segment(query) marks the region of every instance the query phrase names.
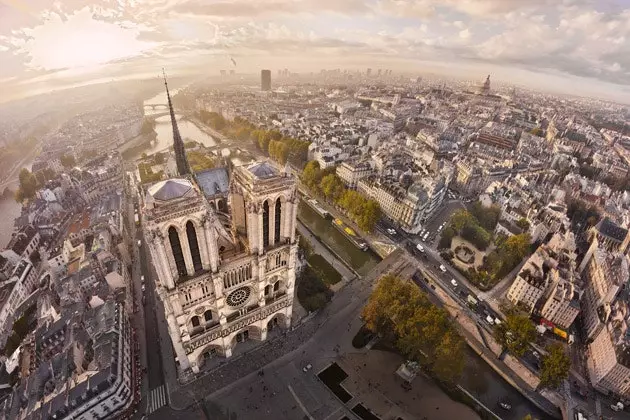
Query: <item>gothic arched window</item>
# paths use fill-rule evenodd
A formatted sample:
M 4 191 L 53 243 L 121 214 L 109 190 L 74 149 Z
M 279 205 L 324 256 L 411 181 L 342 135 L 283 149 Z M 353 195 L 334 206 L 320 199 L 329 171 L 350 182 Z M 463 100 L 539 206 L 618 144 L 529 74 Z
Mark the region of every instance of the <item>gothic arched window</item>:
M 197 239 L 196 230 L 192 222 L 188 221 L 186 224 L 186 230 L 189 246 L 195 272 L 199 272 L 203 269 L 200 254 L 199 247 Z
M 182 250 L 178 232 L 172 225 L 168 230 L 168 234 L 172 252 L 175 262 L 177 270 L 178 276 L 185 276 L 188 274 L 186 268 L 185 262 Z

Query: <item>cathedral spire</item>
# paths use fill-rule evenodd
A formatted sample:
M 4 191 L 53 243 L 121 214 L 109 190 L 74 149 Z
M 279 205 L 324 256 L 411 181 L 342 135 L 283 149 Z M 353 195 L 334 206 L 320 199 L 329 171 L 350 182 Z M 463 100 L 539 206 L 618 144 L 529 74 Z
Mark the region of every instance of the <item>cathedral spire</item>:
M 191 173 L 189 165 L 186 156 L 184 145 L 178 127 L 166 79 L 164 68 L 163 73 L 169 108 L 173 132 L 173 138 L 176 163 L 178 175 L 182 176 Z

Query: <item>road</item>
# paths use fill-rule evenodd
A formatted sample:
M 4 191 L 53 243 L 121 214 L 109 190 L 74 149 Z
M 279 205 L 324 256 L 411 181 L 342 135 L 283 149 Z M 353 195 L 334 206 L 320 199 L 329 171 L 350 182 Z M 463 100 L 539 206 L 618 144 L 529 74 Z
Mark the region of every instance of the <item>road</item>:
M 146 248 L 142 242 L 142 232 L 140 228 L 136 228 L 134 217 L 137 200 L 135 194 L 129 194 L 127 202 L 127 218 L 130 229 L 132 256 L 132 269 L 131 274 L 133 299 L 135 311 L 132 318 L 132 323 L 136 332 L 136 337 L 139 347 L 139 358 L 142 371 L 141 400 L 136 418 L 140 418 L 146 413 L 152 412 L 167 404 L 167 391 L 164 385 L 164 378 L 160 354 L 160 348 L 155 313 L 155 300 L 153 282 L 145 253 Z M 144 291 L 142 281 L 144 277 Z

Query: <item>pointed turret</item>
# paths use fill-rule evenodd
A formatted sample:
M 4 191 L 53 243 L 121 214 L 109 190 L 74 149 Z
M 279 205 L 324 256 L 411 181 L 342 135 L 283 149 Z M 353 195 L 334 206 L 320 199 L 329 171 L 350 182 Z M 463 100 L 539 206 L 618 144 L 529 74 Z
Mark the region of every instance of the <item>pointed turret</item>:
M 165 73 L 163 68 L 164 81 L 166 89 L 167 97 L 173 132 L 173 138 L 176 163 L 178 175 L 183 176 L 191 173 L 189 165 L 187 160 L 183 141 L 180 134 L 169 91 Z

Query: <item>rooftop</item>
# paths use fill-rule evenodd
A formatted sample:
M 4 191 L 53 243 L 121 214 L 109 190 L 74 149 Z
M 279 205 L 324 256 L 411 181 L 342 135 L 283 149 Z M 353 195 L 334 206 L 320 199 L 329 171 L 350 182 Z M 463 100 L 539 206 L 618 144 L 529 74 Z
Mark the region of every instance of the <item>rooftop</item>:
M 196 173 L 196 176 L 198 183 L 206 196 L 213 196 L 219 194 L 227 193 L 229 188 L 229 176 L 226 168 L 220 167 L 206 170 Z
M 267 162 L 259 162 L 251 165 L 247 167 L 247 170 L 258 179 L 265 179 L 273 177 L 278 175 L 278 170 L 273 166 Z
M 597 229 L 599 233 L 614 240 L 619 242 L 623 242 L 628 234 L 628 230 L 621 227 L 617 225 L 613 222 L 607 217 L 602 219 L 598 225 L 597 224 Z
M 192 190 L 192 184 L 187 179 L 175 178 L 159 182 L 149 187 L 148 192 L 155 200 L 164 201 L 168 201 L 182 197 Z

